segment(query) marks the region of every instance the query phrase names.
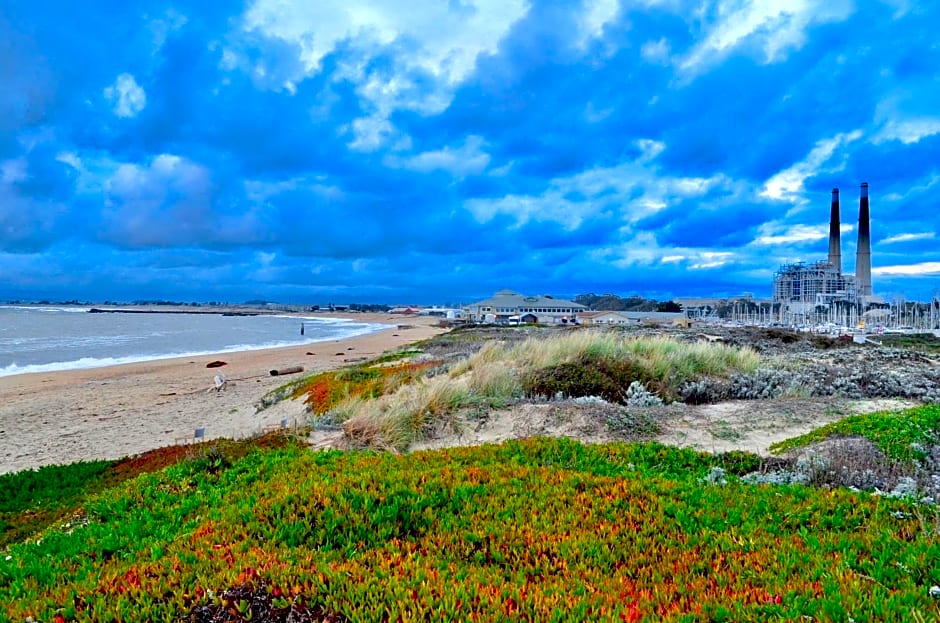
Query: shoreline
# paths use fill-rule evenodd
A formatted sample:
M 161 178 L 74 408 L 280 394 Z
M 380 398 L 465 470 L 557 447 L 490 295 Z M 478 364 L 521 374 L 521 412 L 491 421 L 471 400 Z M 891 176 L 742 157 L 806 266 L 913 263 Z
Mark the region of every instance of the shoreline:
M 246 345 L 215 351 L 206 351 L 175 353 L 130 355 L 121 357 L 99 358 L 84 358 L 76 360 L 24 365 L 10 372 L 8 368 L 0 368 L 0 379 L 12 376 L 88 370 L 168 360 L 212 356 L 221 357 L 232 353 L 307 347 L 313 347 L 319 344 L 336 340 L 337 338 L 324 337 L 311 341 L 262 345 Z M 366 321 L 343 317 L 305 314 L 290 314 L 301 321 L 308 320 L 336 321 L 367 325 L 371 327 L 368 331 L 338 338 L 342 340 L 373 334 L 388 330 L 387 328 L 373 328 L 382 325 L 388 326 L 393 323 L 379 320 L 370 320 Z M 163 314 L 168 313 L 189 313 L 187 312 L 155 311 L 142 311 L 141 313 Z
M 390 325 L 387 329 L 352 337 L 283 347 L 148 360 L 103 367 L 29 373 L 0 377 L 0 474 L 48 465 L 100 459 L 117 459 L 192 439 L 196 428 L 205 427 L 205 439 L 249 436 L 286 418 L 291 425 L 303 423 L 305 416 L 303 403 L 288 400 L 256 413 L 255 405 L 264 394 L 300 376 L 270 376 L 271 370 L 303 366 L 303 375 L 333 369 L 443 333 L 437 318 L 397 316 L 381 313 L 305 313 L 296 315 Z M 223 391 L 215 391 L 214 377 L 222 373 L 228 381 Z M 221 368 L 206 368 L 206 364 L 219 359 L 227 363 Z

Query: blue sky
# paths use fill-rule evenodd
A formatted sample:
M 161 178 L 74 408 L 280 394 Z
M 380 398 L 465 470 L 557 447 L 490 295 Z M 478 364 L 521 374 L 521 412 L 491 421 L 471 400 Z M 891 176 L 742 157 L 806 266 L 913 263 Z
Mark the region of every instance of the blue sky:
M 770 294 L 772 275 L 782 262 L 826 259 L 830 189 L 841 189 L 844 269 L 853 273 L 860 182 L 871 183 L 873 289 L 879 294 L 927 301 L 940 286 L 940 42 L 940 6 L 925 0 L 620 0 L 548 1 L 504 0 L 258 0 L 245 3 L 5 0 L 0 16 L 0 299 L 131 299 L 433 302 L 474 300 L 506 287 L 531 294 L 636 293 L 660 299 L 682 296 Z

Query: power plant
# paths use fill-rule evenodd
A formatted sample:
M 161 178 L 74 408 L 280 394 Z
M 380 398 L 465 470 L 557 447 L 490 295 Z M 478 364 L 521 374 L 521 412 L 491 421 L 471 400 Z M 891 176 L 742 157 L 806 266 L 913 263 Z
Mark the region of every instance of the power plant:
M 856 261 L 856 280 L 859 297 L 872 297 L 871 268 L 871 252 L 869 210 L 868 183 L 861 183 L 860 207 L 858 229 L 858 239 Z
M 882 298 L 872 296 L 870 222 L 868 182 L 861 184 L 859 208 L 858 235 L 855 276 L 842 273 L 839 189 L 833 188 L 830 213 L 828 260 L 809 263 L 800 262 L 782 265 L 774 275 L 773 298 L 774 307 L 779 310 L 779 320 L 787 324 L 798 324 L 828 322 L 848 326 L 863 323 L 870 306 L 884 303 Z

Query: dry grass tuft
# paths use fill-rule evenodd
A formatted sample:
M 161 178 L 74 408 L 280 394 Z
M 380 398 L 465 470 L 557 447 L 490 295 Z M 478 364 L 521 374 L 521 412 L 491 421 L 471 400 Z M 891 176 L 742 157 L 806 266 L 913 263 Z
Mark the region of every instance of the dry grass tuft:
M 678 386 L 691 379 L 713 376 L 725 377 L 736 372 L 750 372 L 757 368 L 760 356 L 752 350 L 711 343 L 681 343 L 666 337 L 629 338 L 617 332 L 581 330 L 547 338 L 532 338 L 515 345 L 493 340 L 488 342 L 474 354 L 452 366 L 449 373 L 403 385 L 393 392 L 374 399 L 350 398 L 335 406 L 330 415 L 333 421 L 342 422 L 348 437 L 357 443 L 403 449 L 433 429 L 457 425 L 457 413 L 463 408 L 501 408 L 520 400 L 527 393 L 570 396 L 602 395 L 609 400 L 619 402 L 626 399 L 626 390 L 633 381 L 640 381 L 647 388 L 668 399 L 674 398 Z M 589 368 L 607 371 L 598 379 L 575 372 Z

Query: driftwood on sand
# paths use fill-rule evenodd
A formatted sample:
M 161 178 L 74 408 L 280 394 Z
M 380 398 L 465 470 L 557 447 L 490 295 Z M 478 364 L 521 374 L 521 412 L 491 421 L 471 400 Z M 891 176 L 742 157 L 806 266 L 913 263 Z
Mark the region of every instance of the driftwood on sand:
M 303 372 L 304 369 L 303 366 L 292 366 L 278 369 L 270 369 L 270 376 L 278 376 Z

